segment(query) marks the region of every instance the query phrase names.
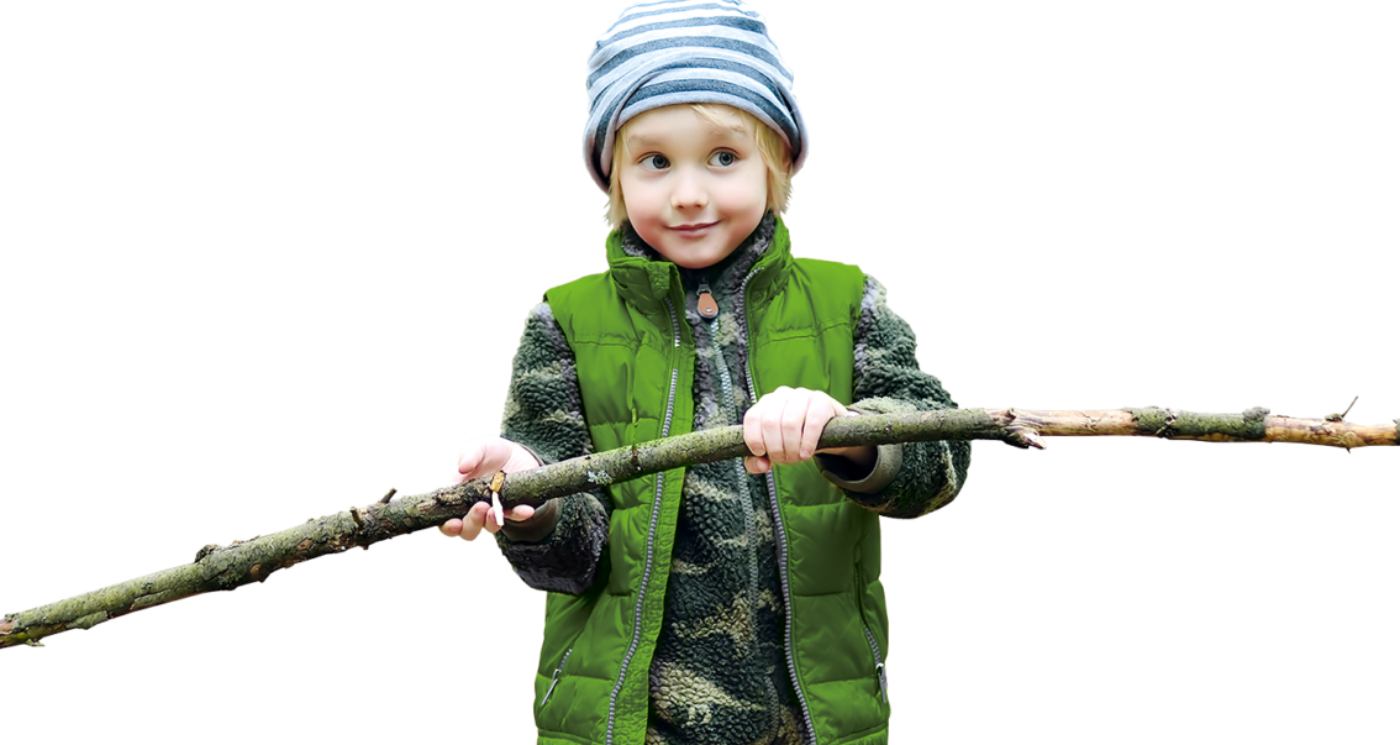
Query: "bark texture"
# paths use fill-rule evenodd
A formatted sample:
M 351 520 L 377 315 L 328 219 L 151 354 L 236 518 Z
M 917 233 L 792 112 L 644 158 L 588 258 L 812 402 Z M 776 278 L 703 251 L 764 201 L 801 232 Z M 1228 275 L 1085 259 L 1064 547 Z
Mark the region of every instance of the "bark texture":
M 372 544 L 460 517 L 478 501 L 490 501 L 490 477 L 419 495 L 381 501 L 317 519 L 289 529 L 225 546 L 209 545 L 199 550 L 193 562 L 27 611 L 7 615 L 0 623 L 0 648 L 24 644 L 36 645 L 42 637 L 74 629 L 87 629 L 119 616 L 190 596 L 264 581 L 274 572 L 314 558 Z M 821 448 L 937 440 L 1000 440 L 1022 448 L 1043 448 L 1043 436 L 1140 436 L 1220 442 L 1287 442 L 1350 448 L 1397 445 L 1400 421 L 1383 425 L 1356 425 L 1336 415 L 1321 420 L 1270 415 L 1266 409 L 1254 408 L 1240 414 L 1204 414 L 1152 407 L 1139 409 L 1068 411 L 1001 409 L 956 409 L 843 418 L 829 423 L 820 441 Z M 507 505 L 522 503 L 537 506 L 550 499 L 674 468 L 747 455 L 740 426 L 682 435 L 582 457 L 510 475 L 500 487 L 500 499 Z

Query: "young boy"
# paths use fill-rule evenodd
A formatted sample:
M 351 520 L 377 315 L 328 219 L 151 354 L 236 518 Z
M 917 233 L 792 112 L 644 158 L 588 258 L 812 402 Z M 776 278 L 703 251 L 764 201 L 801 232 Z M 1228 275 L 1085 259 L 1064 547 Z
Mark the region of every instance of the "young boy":
M 962 485 L 971 454 L 967 442 L 814 450 L 823 426 L 833 417 L 955 406 L 936 379 L 918 371 L 912 331 L 885 306 L 883 288 L 853 266 L 792 258 L 783 221 L 790 181 L 806 153 L 806 135 L 785 70 L 760 16 L 736 0 L 720 3 L 671 0 L 632 7 L 601 39 L 589 64 L 590 115 L 584 148 L 594 179 L 608 192 L 613 230 L 606 243 L 610 271 L 551 289 L 529 318 L 515 363 L 501 437 L 478 441 L 465 450 L 457 467 L 462 480 L 521 469 L 659 437 L 741 423 L 751 457 L 672 471 L 508 512 L 504 526 L 481 504 L 442 531 L 472 541 L 485 526 L 526 584 L 550 592 L 536 687 L 536 717 L 540 743 L 886 743 L 889 711 L 884 663 L 888 647 L 877 516 L 916 517 L 947 504 Z

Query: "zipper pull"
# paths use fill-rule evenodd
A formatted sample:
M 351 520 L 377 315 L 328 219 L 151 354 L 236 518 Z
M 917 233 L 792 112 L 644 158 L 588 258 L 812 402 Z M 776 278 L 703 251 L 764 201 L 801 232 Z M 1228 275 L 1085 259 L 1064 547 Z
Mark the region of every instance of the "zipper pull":
M 881 691 L 881 701 L 888 704 L 887 687 L 887 679 L 883 662 L 876 664 L 877 675 Z
M 707 283 L 701 283 L 698 290 L 697 309 L 700 315 L 707 320 L 712 320 L 717 317 L 719 310 L 709 287 Z
M 551 683 L 540 704 L 541 708 L 548 702 L 558 683 L 563 669 L 566 664 L 568 659 L 572 652 L 572 646 L 566 652 L 558 667 L 554 671 Z
M 556 669 L 554 673 L 553 678 L 549 687 L 541 702 L 541 707 L 543 707 L 549 700 L 558 683 L 560 674 L 560 670 Z

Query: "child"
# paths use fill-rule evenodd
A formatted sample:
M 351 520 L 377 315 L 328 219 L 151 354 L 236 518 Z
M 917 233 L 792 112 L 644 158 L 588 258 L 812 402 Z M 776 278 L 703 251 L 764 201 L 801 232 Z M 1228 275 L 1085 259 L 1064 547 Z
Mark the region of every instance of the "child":
M 675 0 L 634 6 L 603 35 L 590 62 L 590 114 L 584 148 L 594 179 L 609 193 L 608 271 L 553 288 L 531 314 L 515 362 L 501 437 L 479 441 L 465 450 L 457 468 L 463 481 L 690 431 L 742 423 L 751 457 L 699 465 L 510 511 L 503 527 L 482 503 L 442 531 L 472 541 L 485 526 L 526 584 L 551 592 L 536 685 L 536 719 L 541 743 L 884 743 L 889 713 L 884 663 L 888 647 L 877 516 L 916 517 L 949 503 L 963 483 L 971 452 L 967 442 L 814 450 L 823 426 L 833 417 L 955 406 L 936 379 L 917 370 L 912 331 L 886 307 L 881 285 L 852 266 L 792 258 L 783 221 L 790 181 L 806 153 L 806 133 L 784 69 L 760 16 L 737 0 L 703 4 Z

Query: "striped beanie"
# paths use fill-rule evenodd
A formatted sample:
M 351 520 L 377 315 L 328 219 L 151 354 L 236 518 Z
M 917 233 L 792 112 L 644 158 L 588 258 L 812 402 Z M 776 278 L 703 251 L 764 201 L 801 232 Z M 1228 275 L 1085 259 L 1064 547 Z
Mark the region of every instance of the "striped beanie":
M 749 113 L 784 137 L 792 154 L 794 173 L 805 160 L 807 133 L 791 90 L 793 76 L 783 65 L 777 49 L 769 37 L 762 17 L 740 0 L 664 0 L 633 5 L 600 38 L 588 64 L 589 117 L 584 139 L 584 152 L 592 175 L 600 187 L 607 191 L 616 132 L 629 120 L 648 110 L 676 104 L 697 103 L 725 104 Z

